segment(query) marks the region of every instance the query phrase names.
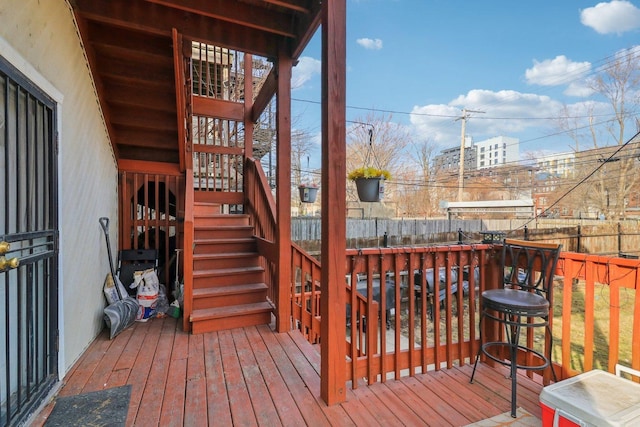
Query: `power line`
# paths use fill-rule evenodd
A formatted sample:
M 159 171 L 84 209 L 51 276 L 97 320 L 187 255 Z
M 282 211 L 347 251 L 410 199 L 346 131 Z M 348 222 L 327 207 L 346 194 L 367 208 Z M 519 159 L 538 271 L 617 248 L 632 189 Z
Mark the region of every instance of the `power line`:
M 412 112 L 369 107 L 351 106 L 347 105 L 346 109 L 362 110 L 364 111 L 404 115 L 409 115 L 426 117 L 449 118 L 454 120 L 459 119 L 460 115 L 456 115 Z M 591 117 L 605 117 L 610 115 L 608 114 L 603 114 L 599 115 L 576 115 L 560 116 L 538 117 L 512 117 L 492 116 L 478 117 L 478 119 L 485 120 L 547 120 L 570 119 L 587 119 Z M 311 100 L 291 97 L 291 101 L 321 105 L 322 101 Z M 347 120 L 347 122 L 353 123 L 364 124 L 360 122 Z
M 585 182 L 595 174 L 599 170 L 610 160 L 615 156 L 624 148 L 634 140 L 640 133 L 639 131 L 635 135 L 620 146 L 606 159 L 606 161 L 602 162 L 590 173 L 583 178 L 579 182 L 566 192 L 546 209 L 547 211 L 557 205 L 561 201 L 565 198 L 579 186 Z M 518 228 L 522 228 L 538 217 L 537 214 L 536 216 Z

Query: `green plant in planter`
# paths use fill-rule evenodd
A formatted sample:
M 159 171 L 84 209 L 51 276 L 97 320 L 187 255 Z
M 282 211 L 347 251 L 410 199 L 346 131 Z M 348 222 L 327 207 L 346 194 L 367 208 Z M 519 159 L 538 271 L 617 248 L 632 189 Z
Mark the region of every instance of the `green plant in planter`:
M 375 167 L 362 167 L 351 171 L 347 178 L 355 182 L 359 199 L 364 202 L 379 202 L 384 192 L 384 180 L 390 179 L 391 175 L 387 170 L 374 168 Z
M 362 167 L 352 170 L 348 175 L 348 179 L 354 181 L 358 179 L 381 178 L 387 180 L 391 178 L 391 174 L 387 170 L 366 166 L 368 167 Z

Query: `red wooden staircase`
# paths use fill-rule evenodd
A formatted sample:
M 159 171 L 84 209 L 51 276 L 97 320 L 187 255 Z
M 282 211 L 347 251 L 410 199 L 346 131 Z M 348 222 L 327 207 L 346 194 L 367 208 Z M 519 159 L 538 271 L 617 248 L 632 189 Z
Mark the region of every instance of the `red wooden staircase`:
M 248 215 L 236 214 L 221 214 L 218 205 L 197 202 L 194 206 L 193 292 L 193 309 L 190 317 L 192 333 L 200 333 L 253 325 L 270 323 L 273 306 L 267 300 L 267 286 L 264 282 L 264 272 L 256 246 L 253 227 L 250 223 Z

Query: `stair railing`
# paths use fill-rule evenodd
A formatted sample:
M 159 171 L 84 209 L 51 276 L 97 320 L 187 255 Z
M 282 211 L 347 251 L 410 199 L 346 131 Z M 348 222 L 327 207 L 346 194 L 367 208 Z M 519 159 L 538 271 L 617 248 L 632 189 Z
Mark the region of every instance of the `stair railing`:
M 191 330 L 190 319 L 192 311 L 193 279 L 193 259 L 194 237 L 194 180 L 193 169 L 187 168 L 185 172 L 186 173 L 185 186 L 185 207 L 184 230 L 184 237 L 183 278 L 184 282 L 183 299 L 183 328 L 186 332 Z
M 262 261 L 265 272 L 265 282 L 269 288 L 267 294 L 272 303 L 276 301 L 275 288 L 277 269 L 277 253 L 276 238 L 277 232 L 275 199 L 272 194 L 264 171 L 259 161 L 253 158 L 246 158 L 244 174 L 245 188 L 245 208 L 251 219 L 257 241 L 258 251 L 262 256 Z
M 291 311 L 294 328 L 300 330 L 307 340 L 312 343 L 319 343 L 320 335 L 320 304 L 321 298 L 320 284 L 321 266 L 319 261 L 314 258 L 298 245 L 292 242 L 292 264 L 291 291 L 290 289 L 292 307 Z

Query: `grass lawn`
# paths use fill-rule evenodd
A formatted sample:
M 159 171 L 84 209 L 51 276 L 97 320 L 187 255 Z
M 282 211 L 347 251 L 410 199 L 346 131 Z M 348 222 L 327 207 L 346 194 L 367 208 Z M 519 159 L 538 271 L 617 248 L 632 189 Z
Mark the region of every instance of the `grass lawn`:
M 557 362 L 562 362 L 562 330 L 563 322 L 571 321 L 571 353 L 570 368 L 581 372 L 585 371 L 584 361 L 585 317 L 585 281 L 579 281 L 573 285 L 571 319 L 562 319 L 562 295 L 564 286 L 561 282 L 556 284 L 554 295 L 555 300 L 553 330 L 554 337 L 553 360 Z M 608 370 L 611 302 L 609 288 L 606 283 L 596 283 L 594 293 L 594 305 L 595 309 L 593 339 L 593 368 Z M 631 366 L 631 357 L 633 325 L 633 312 L 635 296 L 635 290 L 623 288 L 620 292 L 619 353 L 615 359 L 620 363 L 627 366 Z
M 557 363 L 562 363 L 562 328 L 565 321 L 571 321 L 570 343 L 570 369 L 581 372 L 588 370 L 584 365 L 585 315 L 585 281 L 580 281 L 572 285 L 572 313 L 570 319 L 562 319 L 562 300 L 564 285 L 561 280 L 555 282 L 554 295 L 554 315 L 553 328 L 554 340 L 552 360 Z M 594 298 L 593 364 L 591 368 L 609 370 L 610 316 L 611 310 L 609 286 L 605 283 L 595 283 Z M 626 366 L 631 366 L 631 360 L 633 324 L 633 313 L 635 297 L 635 289 L 620 288 L 620 297 L 619 354 L 613 359 Z M 469 321 L 468 296 L 464 297 L 463 317 L 458 317 L 458 310 L 453 309 L 452 324 L 454 331 L 452 335 L 453 343 L 457 342 L 458 336 L 456 331 L 459 326 L 463 329 L 464 340 L 469 339 L 469 330 L 472 324 L 478 337 L 478 311 L 474 322 Z M 408 305 L 403 301 L 401 312 L 401 332 L 404 337 L 408 337 Z M 420 305 L 418 300 L 416 306 L 415 340 L 417 345 L 421 345 L 423 340 L 420 334 L 421 313 L 419 309 Z M 434 321 L 427 317 L 427 346 L 434 346 Z M 440 318 L 440 342 L 445 343 L 447 338 L 446 333 L 445 313 L 443 307 Z M 542 351 L 543 333 L 540 329 L 535 338 L 535 346 L 538 351 Z M 391 325 L 395 326 L 395 315 L 390 315 Z M 526 340 L 523 335 L 522 342 Z

